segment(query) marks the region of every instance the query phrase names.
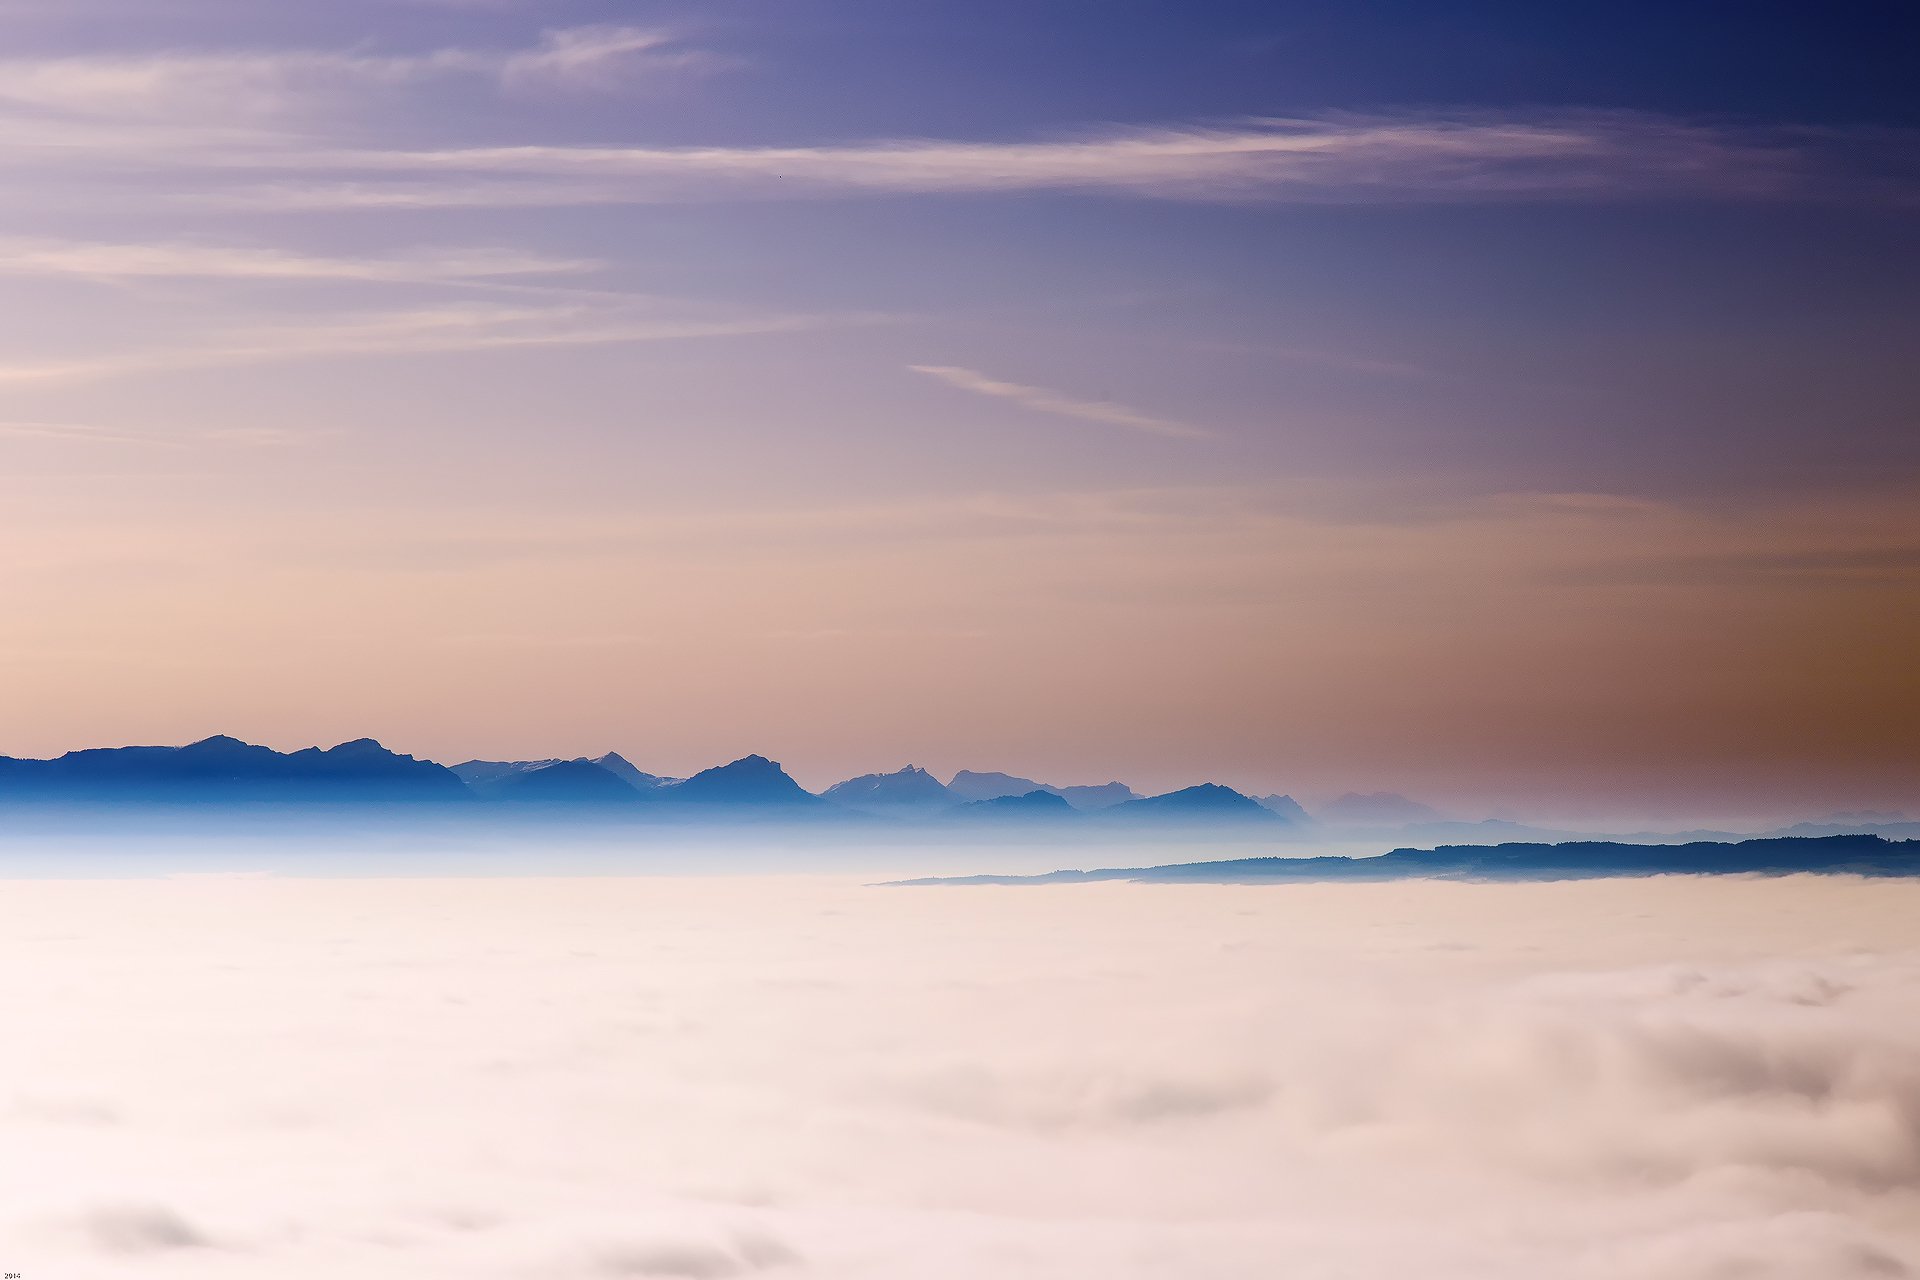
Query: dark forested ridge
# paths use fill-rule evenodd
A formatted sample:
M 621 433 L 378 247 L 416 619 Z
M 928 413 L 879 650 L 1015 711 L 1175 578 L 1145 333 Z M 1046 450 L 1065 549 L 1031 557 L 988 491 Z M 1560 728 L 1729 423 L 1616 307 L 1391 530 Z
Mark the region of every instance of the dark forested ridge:
M 1210 883 L 1257 883 L 1397 880 L 1421 878 L 1530 881 L 1685 874 L 1853 874 L 1871 876 L 1920 876 L 1920 840 L 1891 841 L 1876 835 L 1842 835 L 1660 845 L 1594 841 L 1439 847 L 1431 850 L 1399 849 L 1373 857 L 1256 858 L 1148 867 L 1055 872 L 1036 876 L 973 876 L 900 881 L 901 885 L 972 884 L 1031 884 L 1111 881 Z

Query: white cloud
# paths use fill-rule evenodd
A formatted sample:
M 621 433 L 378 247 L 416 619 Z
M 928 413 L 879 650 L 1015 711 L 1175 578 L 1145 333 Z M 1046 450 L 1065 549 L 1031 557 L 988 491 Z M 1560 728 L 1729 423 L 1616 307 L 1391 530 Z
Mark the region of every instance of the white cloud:
M 506 87 L 558 86 L 610 90 L 628 81 L 638 69 L 650 72 L 699 69 L 718 65 L 712 55 L 696 50 L 680 48 L 674 35 L 655 29 L 615 26 L 598 26 L 548 31 L 537 48 L 511 53 L 497 62 L 497 73 Z
M 0 439 L 88 444 L 128 444 L 146 446 L 175 447 L 179 443 L 169 438 L 141 432 L 122 431 L 85 424 L 21 421 L 0 421 Z
M 212 243 L 102 243 L 40 238 L 0 238 L 0 275 L 35 276 L 68 276 L 108 281 L 148 278 L 309 280 L 441 284 L 499 280 L 525 276 L 575 274 L 593 270 L 601 264 L 577 259 L 553 258 L 507 250 L 485 249 L 426 252 L 404 257 L 347 258 L 298 253 L 280 249 Z
M 941 194 L 1087 191 L 1176 200 L 1334 202 L 1676 198 L 1764 199 L 1836 194 L 1847 189 L 1805 141 L 1630 113 L 1575 113 L 1528 117 L 1430 115 L 1258 120 L 1239 125 L 1114 130 L 1084 137 L 1024 142 L 974 142 L 914 139 L 803 147 L 679 147 L 544 145 L 426 149 L 311 149 L 250 154 L 237 163 L 262 175 L 276 169 L 326 174 L 324 182 L 240 182 L 233 196 L 267 206 L 573 203 L 872 194 Z
M 641 76 L 708 65 L 698 51 L 679 48 L 675 35 L 661 30 L 608 26 L 552 30 L 531 48 L 494 50 L 454 47 L 404 54 L 292 49 L 181 51 L 0 59 L 0 104 L 87 118 L 144 122 L 261 122 L 292 113 L 344 109 L 369 90 L 407 88 L 453 77 L 488 79 L 504 88 L 553 87 L 610 89 Z
M 413 145 L 407 135 L 428 121 L 443 134 L 452 122 L 444 112 L 396 113 L 368 95 L 374 89 L 422 88 L 450 77 L 479 77 L 505 89 L 540 85 L 606 89 L 637 74 L 711 62 L 656 30 L 617 27 L 558 30 L 533 47 L 504 52 L 451 49 L 401 56 L 332 51 L 222 52 L 0 61 L 0 154 L 43 190 L 57 182 L 137 184 L 147 195 L 198 206 L 296 209 L 518 206 L 900 194 L 962 194 L 1074 191 L 1159 199 L 1222 202 L 1835 198 L 1888 191 L 1875 159 L 1902 150 L 1902 137 L 1846 138 L 1806 131 L 1752 129 L 1631 112 L 1349 114 L 1126 128 L 1020 141 L 898 138 L 803 146 L 524 145 Z
M 1032 411 L 1179 438 L 1204 438 L 1212 433 L 1200 427 L 1143 413 L 1125 406 L 1106 401 L 1076 399 L 1045 389 L 998 380 L 969 369 L 951 366 L 913 365 L 910 369 L 962 390 L 1010 402 Z
M 13 440 L 35 443 L 118 446 L 127 445 L 145 448 L 178 449 L 197 447 L 255 448 L 290 444 L 307 436 L 272 427 L 216 428 L 184 432 L 120 429 L 89 424 L 21 421 L 0 421 L 0 441 Z
M 0 1173 L 0 1233 L 14 1268 L 87 1280 L 238 1268 L 292 1280 L 645 1276 L 1247 1280 L 1281 1274 L 1367 1280 L 1886 1280 L 1920 1273 L 1920 960 L 1909 929 L 1920 885 L 1831 879 L 1442 884 L 877 890 L 818 877 L 407 878 L 407 853 L 382 852 L 393 878 L 341 879 L 338 849 L 316 849 L 325 878 L 13 881 L 6 892 L 30 928 L 0 941 L 0 989 L 13 1035 L 36 1051 L 9 1060 L 0 1093 L 63 1104 L 0 1111 L 10 1157 Z M 626 873 L 672 851 L 624 846 L 608 859 Z M 227 855 L 260 867 L 278 855 L 256 845 Z
M 243 330 L 201 332 L 167 346 L 0 364 L 0 387 L 76 383 L 138 375 L 322 358 L 465 352 L 522 348 L 612 345 L 794 332 L 860 318 L 771 313 L 722 315 L 635 305 L 513 307 L 469 303 L 344 316 L 330 315 L 256 323 Z

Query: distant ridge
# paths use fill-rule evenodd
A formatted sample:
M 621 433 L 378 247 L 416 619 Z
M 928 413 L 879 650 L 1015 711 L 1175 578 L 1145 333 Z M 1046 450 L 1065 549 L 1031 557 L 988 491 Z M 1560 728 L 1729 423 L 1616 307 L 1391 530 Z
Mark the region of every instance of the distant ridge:
M 1345 794 L 1321 807 L 1318 815 L 1324 820 L 1341 823 L 1390 825 L 1443 820 L 1443 814 L 1428 806 L 1391 792 L 1351 793 Z
M 948 785 L 948 790 L 956 798 L 965 801 L 979 801 L 1024 796 L 1039 791 L 1062 797 L 1075 809 L 1088 812 L 1108 808 L 1141 797 L 1125 784 L 1118 782 L 1095 785 L 1057 786 L 1003 773 L 961 770 Z
M 1039 819 L 1077 818 L 1079 812 L 1065 798 L 1054 792 L 1037 789 L 1021 795 L 1004 795 L 967 803 L 959 810 L 963 816 L 976 818 Z
M 1066 800 L 1074 808 L 1088 813 L 1109 808 L 1143 798 L 1128 785 L 1115 781 L 1106 784 L 1066 786 L 1046 789 Z
M 1886 877 L 1920 876 L 1920 840 L 1890 841 L 1874 834 L 1807 838 L 1790 837 L 1667 845 L 1644 845 L 1584 840 L 1557 844 L 1521 843 L 1487 846 L 1443 846 L 1429 850 L 1399 849 L 1373 857 L 1258 858 L 1149 867 L 1054 872 L 1040 875 L 941 877 L 892 882 L 902 886 L 993 884 L 1009 885 L 1115 881 L 1256 884 L 1433 879 L 1501 881 L 1540 881 L 1673 875 L 1849 874 Z
M 978 801 L 1025 795 L 1034 791 L 1044 791 L 1052 789 L 1035 780 L 996 772 L 981 772 L 962 770 L 955 774 L 947 785 L 951 794 L 961 801 Z
M 1257 798 L 1257 803 L 1284 820 L 1292 823 L 1305 824 L 1312 821 L 1311 815 L 1290 795 L 1274 794 Z
M 1205 783 L 1165 794 L 1124 802 L 1105 811 L 1102 816 L 1119 819 L 1142 819 L 1233 820 L 1278 824 L 1278 818 L 1252 798 L 1227 787 L 1216 784 Z

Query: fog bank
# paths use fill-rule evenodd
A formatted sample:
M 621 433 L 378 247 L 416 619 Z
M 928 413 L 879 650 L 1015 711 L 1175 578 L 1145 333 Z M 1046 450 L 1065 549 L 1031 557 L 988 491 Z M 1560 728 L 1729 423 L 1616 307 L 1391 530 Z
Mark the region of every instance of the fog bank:
M 1341 1280 L 1874 1280 L 1920 1273 L 1920 948 L 1912 941 L 1920 884 L 1803 878 L 1496 885 L 1423 882 L 1269 887 L 1125 885 L 921 892 L 799 878 L 382 880 L 185 877 L 166 881 L 6 882 L 0 977 L 8 1033 L 0 1080 L 0 1267 L 42 1277 L 690 1277 L 1150 1277 Z

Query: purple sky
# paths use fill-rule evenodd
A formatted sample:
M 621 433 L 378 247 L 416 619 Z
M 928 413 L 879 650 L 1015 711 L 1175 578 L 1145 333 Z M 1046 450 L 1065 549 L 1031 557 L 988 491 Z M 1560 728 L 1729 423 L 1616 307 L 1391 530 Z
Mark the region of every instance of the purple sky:
M 0 0 L 0 473 L 4 753 L 231 733 L 285 747 L 367 735 L 439 759 L 619 751 L 662 773 L 762 750 L 810 784 L 912 762 L 1163 788 L 1205 779 L 1304 797 L 1393 787 L 1455 812 L 1708 818 L 1920 803 L 1920 536 L 1914 115 L 1895 10 L 1742 17 L 1740 29 L 1633 3 L 1594 19 L 1481 5 L 1000 4 L 278 3 Z

